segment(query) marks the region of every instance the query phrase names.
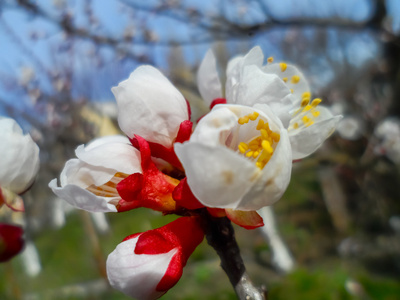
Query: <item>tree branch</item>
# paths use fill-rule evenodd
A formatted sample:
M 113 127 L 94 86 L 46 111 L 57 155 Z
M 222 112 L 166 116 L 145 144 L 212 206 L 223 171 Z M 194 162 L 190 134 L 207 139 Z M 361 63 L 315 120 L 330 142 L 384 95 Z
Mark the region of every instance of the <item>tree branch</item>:
M 259 289 L 254 286 L 246 272 L 245 266 L 241 257 L 239 248 L 236 241 L 233 228 L 229 219 L 225 217 L 223 218 L 216 218 L 212 217 L 207 213 L 205 216 L 206 237 L 209 244 L 211 246 L 215 249 L 221 260 L 221 266 L 227 275 L 239 299 L 244 300 L 252 299 L 257 300 L 263 300 L 267 299 L 267 292 L 263 289 Z

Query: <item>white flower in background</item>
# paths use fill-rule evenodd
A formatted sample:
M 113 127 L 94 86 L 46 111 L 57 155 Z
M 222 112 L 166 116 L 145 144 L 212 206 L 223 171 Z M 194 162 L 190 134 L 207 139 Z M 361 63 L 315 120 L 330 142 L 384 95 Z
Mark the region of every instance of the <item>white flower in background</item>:
M 291 149 L 287 131 L 283 126 L 281 122 L 267 105 L 257 105 L 253 107 L 238 105 L 219 105 L 201 119 L 189 141 L 182 144 L 175 144 L 175 151 L 181 161 L 186 173 L 188 183 L 193 193 L 202 204 L 209 207 L 224 208 L 239 210 L 256 210 L 264 206 L 272 204 L 280 199 L 290 180 L 292 161 Z
M 329 109 L 320 105 L 321 99 L 317 98 L 312 101 L 309 85 L 303 74 L 294 66 L 284 63 L 273 63 L 273 57 L 267 59 L 268 63 L 263 65 L 264 57 L 261 48 L 257 46 L 250 50 L 248 54 L 231 59 L 228 64 L 226 72 L 226 82 L 225 87 L 226 103 L 252 106 L 256 104 L 267 104 L 281 120 L 284 127 L 288 129 L 289 138 L 292 146 L 293 159 L 301 159 L 313 153 L 334 131 L 342 116 L 333 116 Z M 222 98 L 223 92 L 217 69 L 216 60 L 213 51 L 209 50 L 199 68 L 197 81 L 200 93 L 206 102 L 212 107 L 218 103 L 223 103 Z
M 385 155 L 396 164 L 400 164 L 400 120 L 397 118 L 387 118 L 377 125 L 375 129 L 375 136 L 381 141 L 374 149 L 375 153 L 382 155 Z
M 364 124 L 362 120 L 358 118 L 351 116 L 346 116 L 341 120 L 337 126 L 337 131 L 340 136 L 344 139 L 353 141 L 361 138 L 364 133 Z
M 7 118 L 0 118 L 0 168 L 0 200 L 3 200 L 6 205 L 13 209 L 19 210 L 23 210 L 22 200 L 17 196 L 29 188 L 32 184 L 39 169 L 39 148 L 29 134 L 24 135 L 22 129 L 13 119 Z

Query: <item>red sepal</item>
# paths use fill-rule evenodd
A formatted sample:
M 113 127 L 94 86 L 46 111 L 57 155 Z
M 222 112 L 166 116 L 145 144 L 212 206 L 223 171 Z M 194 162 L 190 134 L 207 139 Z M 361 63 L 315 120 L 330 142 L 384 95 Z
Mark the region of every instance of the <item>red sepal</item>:
M 217 98 L 213 100 L 210 105 L 210 111 L 215 105 L 220 104 L 226 104 L 227 102 L 228 101 L 224 98 Z
M 209 212 L 211 216 L 216 217 L 225 217 L 226 215 L 225 209 L 219 208 L 213 208 L 207 207 L 207 211 Z
M 204 207 L 193 194 L 190 188 L 187 183 L 187 179 L 185 176 L 175 188 L 172 194 L 173 199 L 174 199 L 179 206 L 192 210 L 197 209 Z
M 7 193 L 8 194 L 4 195 L 1 187 L 0 188 L 0 208 L 5 204 L 7 207 L 16 212 L 23 212 L 25 211 L 23 199 L 18 195 L 12 192 L 6 191 Z
M 140 234 L 135 248 L 134 253 L 138 255 L 142 254 L 146 254 L 150 255 L 166 253 L 174 249 L 178 250 L 172 258 L 165 274 L 158 284 L 156 290 L 161 292 L 166 291 L 175 285 L 182 275 L 183 268 L 186 264 L 189 257 L 195 249 L 202 241 L 204 237 L 204 232 L 197 217 L 182 217 L 160 228 L 150 230 Z M 125 240 L 138 236 L 138 234 L 127 237 Z
M 4 262 L 10 259 L 19 253 L 22 249 L 24 245 L 24 240 L 22 239 L 23 231 L 22 227 L 1 223 L 0 226 L 0 262 Z
M 264 226 L 263 220 L 261 216 L 255 211 L 242 211 L 229 209 L 225 209 L 226 215 L 231 221 L 240 226 L 246 229 L 254 229 L 259 227 Z
M 139 146 L 141 157 L 142 174 L 136 173 L 129 176 L 120 182 L 116 187 L 118 192 L 122 199 L 118 202 L 117 209 L 120 212 L 125 211 L 140 207 L 144 207 L 163 212 L 169 212 L 175 210 L 176 204 L 172 197 L 172 193 L 179 181 L 164 174 L 158 170 L 151 158 L 151 151 L 148 142 L 141 137 L 136 135 L 135 138 Z
M 152 156 L 155 157 L 160 158 L 168 162 L 172 165 L 180 169 L 182 169 L 181 163 L 176 155 L 174 151 L 173 144 L 171 148 L 167 148 L 159 143 L 148 142 L 150 147 Z M 193 124 L 190 120 L 184 120 L 181 124 L 176 138 L 174 142 L 182 143 L 190 138 L 192 132 L 192 128 Z M 139 145 L 135 134 L 135 137 L 130 140 L 132 144 L 135 148 L 139 149 Z

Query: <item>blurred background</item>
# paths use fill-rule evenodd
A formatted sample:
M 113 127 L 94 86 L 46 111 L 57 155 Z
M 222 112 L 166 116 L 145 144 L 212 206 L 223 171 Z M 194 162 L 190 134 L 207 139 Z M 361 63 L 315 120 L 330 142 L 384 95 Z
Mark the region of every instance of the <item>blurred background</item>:
M 236 229 L 237 238 L 249 275 L 255 283 L 268 287 L 270 299 L 400 299 L 400 48 L 400 1 L 394 0 L 252 0 L 184 0 L 148 1 L 122 0 L 109 1 L 73 0 L 0 0 L 0 115 L 13 117 L 34 139 L 40 148 L 41 168 L 34 186 L 24 196 L 26 214 L 0 210 L 0 218 L 24 224 L 27 244 L 24 252 L 7 263 L 0 265 L 0 299 L 129 299 L 106 284 L 105 265 L 106 257 L 126 235 L 164 225 L 172 219 L 143 209 L 117 214 L 91 214 L 74 209 L 55 197 L 47 186 L 50 180 L 59 176 L 66 160 L 74 156 L 75 147 L 99 136 L 119 133 L 116 106 L 110 88 L 127 77 L 140 64 L 151 64 L 160 69 L 180 90 L 191 103 L 194 121 L 206 110 L 196 87 L 196 71 L 206 51 L 213 47 L 223 71 L 230 57 L 245 53 L 255 45 L 260 45 L 266 57 L 298 65 L 309 80 L 314 96 L 318 96 L 336 113 L 344 116 L 336 133 L 313 156 L 295 164 L 289 189 L 269 213 L 269 231 Z M 162 299 L 235 299 L 235 295 L 213 249 L 203 242 L 191 258 L 180 281 Z

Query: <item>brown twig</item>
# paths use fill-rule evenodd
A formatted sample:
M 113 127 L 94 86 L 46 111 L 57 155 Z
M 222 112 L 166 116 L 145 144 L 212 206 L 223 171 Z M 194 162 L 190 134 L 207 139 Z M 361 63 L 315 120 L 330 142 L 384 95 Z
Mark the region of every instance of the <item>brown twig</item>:
M 211 246 L 215 249 L 221 260 L 221 266 L 227 275 L 239 299 L 244 300 L 263 300 L 267 299 L 267 293 L 264 288 L 260 289 L 254 286 L 246 272 L 245 266 L 241 257 L 239 248 L 234 235 L 234 230 L 229 219 L 225 217 L 223 218 L 217 218 L 211 217 L 209 214 L 205 214 L 204 217 L 206 222 L 205 223 L 206 237 L 209 244 Z

